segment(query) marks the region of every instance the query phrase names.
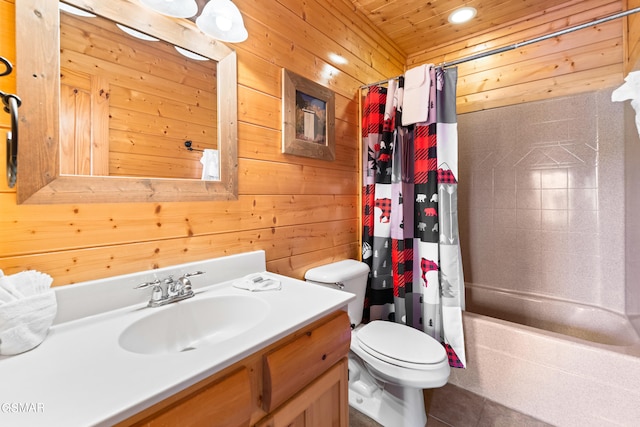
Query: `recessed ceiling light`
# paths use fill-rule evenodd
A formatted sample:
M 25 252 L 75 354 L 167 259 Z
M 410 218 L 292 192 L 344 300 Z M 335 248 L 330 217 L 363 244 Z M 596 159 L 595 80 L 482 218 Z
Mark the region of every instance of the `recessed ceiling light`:
M 463 7 L 453 11 L 448 17 L 448 21 L 453 24 L 459 24 L 467 22 L 476 16 L 477 12 L 476 8 L 470 7 Z

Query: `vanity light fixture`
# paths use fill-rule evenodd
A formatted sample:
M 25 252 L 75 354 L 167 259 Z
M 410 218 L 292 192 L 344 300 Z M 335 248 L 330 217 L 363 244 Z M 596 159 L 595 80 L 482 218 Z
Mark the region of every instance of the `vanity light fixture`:
M 195 0 L 139 0 L 142 4 L 162 14 L 178 18 L 189 18 L 197 14 L 198 10 L 198 6 Z
M 160 40 L 154 37 L 153 37 L 141 32 L 128 27 L 118 23 L 114 24 L 121 30 L 131 36 L 142 40 L 149 41 L 158 41 Z
M 469 21 L 475 17 L 477 13 L 476 9 L 472 7 L 463 7 L 453 11 L 448 17 L 448 21 L 453 24 L 461 24 Z
M 86 11 L 59 1 L 59 10 L 78 16 L 83 17 L 87 17 L 91 18 L 96 17 L 96 15 Z
M 197 26 L 205 33 L 216 39 L 226 42 L 236 43 L 244 41 L 248 38 L 248 33 L 244 25 L 242 16 L 238 8 L 229 0 L 210 0 L 205 6 L 201 14 L 196 20 Z
M 211 0 L 206 3 L 201 14 L 197 17 L 195 21 L 200 30 L 219 41 L 235 43 L 244 41 L 248 38 L 248 33 L 244 25 L 242 16 L 238 8 L 229 0 Z M 190 18 L 197 14 L 198 10 L 198 6 L 195 0 L 140 0 L 142 4 L 150 8 L 159 13 L 173 17 L 186 18 Z
M 190 59 L 201 61 L 207 61 L 210 59 L 209 58 L 199 55 L 186 49 L 182 48 L 178 46 L 174 46 L 177 52 Z

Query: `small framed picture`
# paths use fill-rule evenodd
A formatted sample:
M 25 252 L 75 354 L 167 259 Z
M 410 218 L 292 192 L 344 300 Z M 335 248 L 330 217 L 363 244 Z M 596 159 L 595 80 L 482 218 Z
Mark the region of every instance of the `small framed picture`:
M 312 81 L 287 70 L 283 68 L 283 136 L 282 149 L 283 153 L 331 161 L 335 160 L 335 96 L 333 91 Z

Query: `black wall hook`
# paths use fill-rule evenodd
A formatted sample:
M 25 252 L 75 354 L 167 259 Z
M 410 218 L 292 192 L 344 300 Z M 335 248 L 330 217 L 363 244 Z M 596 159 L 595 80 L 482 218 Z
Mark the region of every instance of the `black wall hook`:
M 184 146 L 185 146 L 187 150 L 192 151 L 197 151 L 202 152 L 205 150 L 197 149 L 192 148 L 192 141 L 190 140 L 188 140 L 184 142 Z

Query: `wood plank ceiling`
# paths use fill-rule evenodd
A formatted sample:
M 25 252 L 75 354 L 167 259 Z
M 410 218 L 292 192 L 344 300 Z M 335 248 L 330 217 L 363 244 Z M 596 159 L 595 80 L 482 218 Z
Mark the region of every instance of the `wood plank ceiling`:
M 473 34 L 488 32 L 494 28 L 523 18 L 533 14 L 541 14 L 560 4 L 576 2 L 569 0 L 351 0 L 354 6 L 363 13 L 405 53 L 409 56 L 437 46 L 443 46 Z M 464 6 L 472 6 L 478 11 L 476 16 L 471 22 L 455 25 L 448 22 L 448 15 L 454 10 Z

